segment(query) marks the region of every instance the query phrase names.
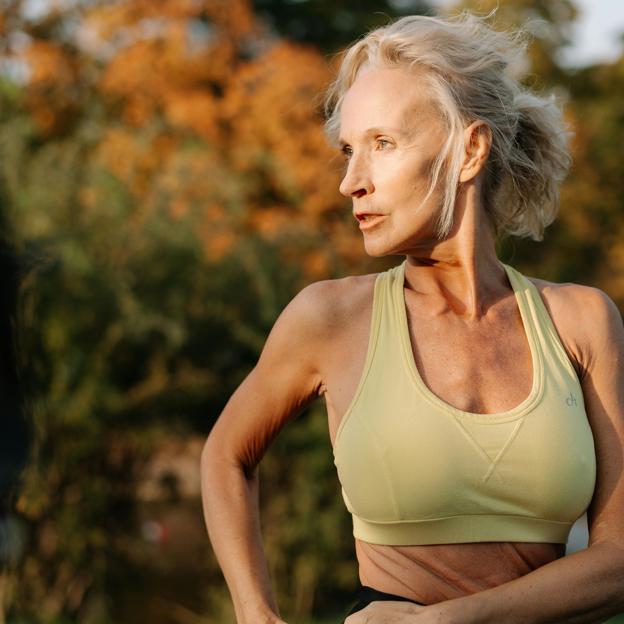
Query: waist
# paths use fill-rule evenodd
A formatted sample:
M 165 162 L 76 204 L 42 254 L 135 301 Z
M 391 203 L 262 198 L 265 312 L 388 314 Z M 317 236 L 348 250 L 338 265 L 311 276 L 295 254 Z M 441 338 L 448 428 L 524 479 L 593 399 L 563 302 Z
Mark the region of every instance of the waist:
M 393 546 L 374 544 L 356 539 L 356 554 L 359 566 L 359 576 L 362 584 L 387 593 L 401 596 L 422 604 L 431 604 L 484 590 L 518 578 L 544 565 L 565 555 L 565 544 L 554 543 L 500 542 L 486 542 L 408 546 Z

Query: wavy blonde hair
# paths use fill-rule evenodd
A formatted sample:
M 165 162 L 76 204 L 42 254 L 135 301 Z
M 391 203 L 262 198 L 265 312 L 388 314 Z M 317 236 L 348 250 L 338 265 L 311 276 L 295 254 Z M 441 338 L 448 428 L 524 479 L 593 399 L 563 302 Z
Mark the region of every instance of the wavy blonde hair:
M 482 202 L 495 235 L 499 238 L 509 235 L 543 240 L 543 231 L 556 217 L 559 206 L 559 184 L 566 176 L 571 164 L 569 142 L 573 133 L 569 131 L 555 93 L 541 96 L 522 86 L 518 80 L 526 63 L 526 49 L 531 36 L 526 27 L 513 31 L 499 32 L 487 25 L 485 21 L 492 14 L 482 17 L 465 10 L 451 17 L 409 16 L 373 30 L 345 50 L 337 76 L 325 93 L 325 133 L 332 145 L 336 146 L 340 129 L 340 111 L 344 96 L 363 67 L 404 67 L 421 70 L 448 131 L 448 137 L 432 166 L 431 181 L 425 201 L 432 194 L 441 172 L 444 178 L 444 198 L 435 229 L 440 238 L 447 236 L 452 226 L 459 181 L 459 172 L 464 156 L 463 130 L 474 121 L 482 120 L 491 128 L 492 142 L 485 168 Z

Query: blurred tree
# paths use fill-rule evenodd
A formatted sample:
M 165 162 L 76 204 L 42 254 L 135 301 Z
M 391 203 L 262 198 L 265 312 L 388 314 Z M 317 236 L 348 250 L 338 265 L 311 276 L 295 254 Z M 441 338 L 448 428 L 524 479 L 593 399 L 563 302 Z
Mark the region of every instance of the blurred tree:
M 538 89 L 567 80 L 567 74 L 558 61 L 560 50 L 571 44 L 572 26 L 578 15 L 578 8 L 573 0 L 509 0 L 502 3 L 498 0 L 460 0 L 449 7 L 446 12 L 452 14 L 464 9 L 468 9 L 480 15 L 486 15 L 494 11 L 490 23 L 496 29 L 514 29 L 524 25 L 533 36 L 528 52 L 529 65 L 526 69 L 528 73 L 526 79 L 533 87 Z
M 21 286 L 28 273 L 28 259 L 18 256 L 12 237 L 12 225 L 7 217 L 4 190 L 0 182 L 0 383 L 0 404 L 4 413 L 3 424 L 3 432 L 0 438 L 0 526 L 7 521 L 7 511 L 14 503 L 16 491 L 16 480 L 27 459 L 31 435 L 24 389 L 27 382 L 26 371 L 25 353 L 21 346 L 23 337 L 20 333 L 23 325 L 17 317 L 18 299 Z M 11 545 L 6 543 L 6 532 L 0 527 L 0 561 L 5 562 L 5 558 L 10 557 L 12 552 Z
M 433 14 L 431 3 L 421 0 L 363 0 L 355 4 L 351 2 L 326 0 L 254 0 L 253 4 L 257 14 L 274 32 L 289 40 L 313 45 L 325 53 L 331 53 L 362 36 L 366 32 L 386 23 L 391 19 L 406 15 Z
M 572 281 L 579 280 L 600 287 L 610 294 L 619 305 L 620 309 L 624 309 L 624 218 L 624 181 L 621 174 L 620 158 L 621 146 L 624 140 L 624 53 L 615 62 L 587 67 L 571 74 L 568 86 L 576 136 L 574 147 L 574 167 L 563 189 L 562 236 L 567 236 L 568 256 L 558 260 L 563 278 Z

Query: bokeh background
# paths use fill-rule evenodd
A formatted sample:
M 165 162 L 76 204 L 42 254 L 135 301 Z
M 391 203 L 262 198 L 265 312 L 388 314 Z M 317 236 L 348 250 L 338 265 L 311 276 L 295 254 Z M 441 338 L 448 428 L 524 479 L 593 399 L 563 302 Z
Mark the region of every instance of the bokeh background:
M 561 190 L 561 214 L 540 243 L 514 239 L 501 244 L 499 257 L 530 276 L 595 285 L 624 306 L 624 179 L 621 162 L 624 133 L 624 55 L 614 42 L 609 57 L 588 62 L 574 56 L 581 7 L 573 0 L 510 0 L 467 2 L 300 0 L 0 0 L 0 215 L 4 240 L 0 256 L 2 389 L 4 418 L 0 457 L 4 509 L 0 523 L 0 623 L 233 623 L 230 599 L 203 525 L 198 464 L 203 443 L 229 396 L 254 365 L 276 316 L 297 292 L 312 281 L 387 269 L 400 258 L 369 259 L 347 201 L 338 192 L 342 162 L 323 140 L 321 95 L 335 71 L 339 50 L 371 28 L 403 14 L 499 9 L 491 24 L 505 29 L 539 16 L 524 83 L 539 91 L 555 90 L 565 103 L 566 117 L 576 134 L 573 144 L 574 165 Z M 261 516 L 265 548 L 283 617 L 293 623 L 338 622 L 358 581 L 350 517 L 343 505 L 330 447 L 324 404 L 317 402 L 284 429 L 261 463 Z M 587 546 L 581 518 L 568 545 L 570 551 Z

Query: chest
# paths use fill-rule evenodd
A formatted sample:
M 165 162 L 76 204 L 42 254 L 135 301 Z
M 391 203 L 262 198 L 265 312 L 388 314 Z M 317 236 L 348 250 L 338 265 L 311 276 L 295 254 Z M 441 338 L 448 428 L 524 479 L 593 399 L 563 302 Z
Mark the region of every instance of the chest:
M 515 304 L 511 301 L 497 309 L 496 314 L 477 323 L 467 323 L 448 315 L 432 315 L 418 302 L 406 294 L 405 309 L 405 336 L 409 341 L 408 363 L 430 392 L 444 402 L 461 410 L 483 414 L 507 411 L 519 404 L 528 396 L 534 382 L 533 355 L 525 326 Z M 366 304 L 351 316 L 349 323 L 333 343 L 325 362 L 326 368 L 324 397 L 327 409 L 329 433 L 332 445 L 343 417 L 354 398 L 364 367 L 371 328 L 372 306 Z M 578 350 L 568 332 L 565 319 L 552 317 L 570 361 L 580 376 Z
M 405 327 L 399 326 L 396 333 L 404 333 L 405 351 L 406 365 L 423 385 L 425 389 L 445 403 L 460 410 L 481 414 L 496 413 L 510 410 L 525 399 L 533 386 L 535 373 L 534 364 L 536 346 L 529 341 L 527 331 L 514 303 L 510 301 L 503 302 L 490 314 L 478 321 L 467 322 L 453 315 L 443 314 L 432 317 L 418 301 L 411 302 L 407 296 L 405 320 Z

